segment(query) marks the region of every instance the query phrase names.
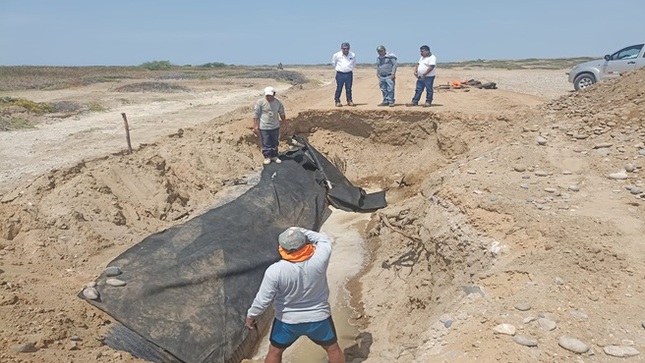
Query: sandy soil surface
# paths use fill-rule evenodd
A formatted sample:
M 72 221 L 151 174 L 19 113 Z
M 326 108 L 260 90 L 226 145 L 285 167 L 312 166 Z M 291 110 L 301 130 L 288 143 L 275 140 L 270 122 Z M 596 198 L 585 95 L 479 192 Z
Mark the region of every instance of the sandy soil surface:
M 34 101 L 93 100 L 106 106 L 110 111 L 49 120 L 35 130 L 0 133 L 0 362 L 143 362 L 137 358 L 102 345 L 100 340 L 113 319 L 75 296 L 81 288 L 101 273 L 110 260 L 148 235 L 184 221 L 215 204 L 224 188 L 261 169 L 261 157 L 251 127 L 250 109 L 266 84 L 276 85 L 289 117 L 282 134 L 302 133 L 330 159 L 342 163 L 351 182 L 372 189 L 388 189 L 388 207 L 372 215 L 363 232 L 368 256 L 360 273 L 348 283 L 355 312 L 350 319 L 360 330 L 354 345 L 344 347 L 348 362 L 614 362 L 621 355 L 639 361 L 645 348 L 643 211 L 644 101 L 645 71 L 637 72 L 574 94 L 562 70 L 439 70 L 436 85 L 467 79 L 498 82 L 499 90 L 464 89 L 437 90 L 433 108 L 403 107 L 413 95 L 412 69 L 400 68 L 395 108 L 376 107 L 381 99 L 373 69 L 359 69 L 355 74 L 354 99 L 358 107 L 333 108 L 333 71 L 307 68 L 301 69 L 314 83 L 293 87 L 268 80 L 177 81 L 192 91 L 169 94 L 139 93 L 115 94 L 111 83 L 54 91 L 20 91 L 0 95 L 27 98 Z M 122 113 L 128 115 L 135 153 L 127 154 Z

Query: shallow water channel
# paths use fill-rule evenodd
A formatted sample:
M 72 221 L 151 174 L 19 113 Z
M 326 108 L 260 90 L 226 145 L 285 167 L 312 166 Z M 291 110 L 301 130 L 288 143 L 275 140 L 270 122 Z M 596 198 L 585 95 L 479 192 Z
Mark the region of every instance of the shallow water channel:
M 359 272 L 365 259 L 365 253 L 363 241 L 361 234 L 370 218 L 370 214 L 364 214 L 348 212 L 331 208 L 333 212 L 320 231 L 333 238 L 333 251 L 328 270 L 328 281 L 330 289 L 330 302 L 332 306 L 332 315 L 339 339 L 341 350 L 355 344 L 355 339 L 359 332 L 357 328 L 349 323 L 352 311 L 349 305 L 349 293 L 345 287 L 347 280 Z M 283 358 L 283 363 L 316 363 L 327 362 L 325 351 L 310 341 L 306 337 L 302 337 L 292 346 L 285 351 Z M 269 347 L 268 334 L 262 338 L 259 350 L 254 359 L 263 360 Z

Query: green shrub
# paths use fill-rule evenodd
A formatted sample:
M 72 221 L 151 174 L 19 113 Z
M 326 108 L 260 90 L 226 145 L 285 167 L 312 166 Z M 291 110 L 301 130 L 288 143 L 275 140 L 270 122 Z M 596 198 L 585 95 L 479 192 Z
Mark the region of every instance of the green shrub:
M 171 68 L 172 64 L 168 61 L 150 61 L 152 62 L 147 62 L 140 65 L 139 67 L 149 70 L 154 71 L 163 70 L 167 70 Z
M 32 113 L 38 114 L 42 114 L 54 112 L 54 105 L 50 103 L 40 103 L 24 99 L 8 97 L 0 98 L 0 104 L 9 106 L 13 105 L 22 107 Z
M 119 92 L 146 92 L 169 93 L 184 92 L 188 92 L 191 90 L 188 88 L 180 85 L 161 82 L 141 82 L 139 83 L 130 84 L 115 88 L 114 91 Z
M 212 63 L 207 63 L 200 66 L 200 67 L 217 68 L 221 68 L 226 67 L 228 66 L 224 63 L 218 62 L 210 62 Z
M 32 123 L 24 119 L 20 118 L 8 118 L 0 115 L 0 131 L 10 131 L 24 129 L 30 129 L 35 127 Z
M 273 79 L 281 81 L 286 81 L 294 85 L 303 84 L 308 82 L 307 78 L 301 73 L 294 71 L 283 70 L 265 69 L 261 69 L 250 72 L 246 74 L 246 78 L 264 78 Z
M 85 108 L 80 103 L 69 101 L 61 101 L 53 104 L 53 112 L 60 113 L 73 114 L 77 114 L 84 110 Z
M 103 112 L 107 111 L 107 108 L 106 108 L 97 102 L 92 102 L 88 104 L 88 107 L 89 111 L 96 112 Z

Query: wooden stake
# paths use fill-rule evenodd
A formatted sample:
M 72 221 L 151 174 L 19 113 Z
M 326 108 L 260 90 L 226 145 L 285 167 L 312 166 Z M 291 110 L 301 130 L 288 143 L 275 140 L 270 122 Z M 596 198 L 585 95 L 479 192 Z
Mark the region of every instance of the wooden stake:
M 125 113 L 121 113 L 122 117 L 124 121 L 126 134 L 127 145 L 128 147 L 129 153 L 132 153 L 133 151 L 131 144 L 128 121 Z

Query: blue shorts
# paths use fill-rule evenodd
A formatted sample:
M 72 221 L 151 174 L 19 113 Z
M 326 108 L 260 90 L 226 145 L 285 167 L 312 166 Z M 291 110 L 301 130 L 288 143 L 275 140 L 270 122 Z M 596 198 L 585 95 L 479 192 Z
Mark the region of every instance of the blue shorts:
M 274 318 L 270 336 L 270 343 L 275 347 L 285 349 L 291 345 L 301 336 L 306 336 L 315 343 L 321 346 L 330 346 L 337 342 L 337 337 L 333 321 L 331 317 L 318 322 L 313 322 L 293 324 L 287 324 Z

